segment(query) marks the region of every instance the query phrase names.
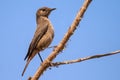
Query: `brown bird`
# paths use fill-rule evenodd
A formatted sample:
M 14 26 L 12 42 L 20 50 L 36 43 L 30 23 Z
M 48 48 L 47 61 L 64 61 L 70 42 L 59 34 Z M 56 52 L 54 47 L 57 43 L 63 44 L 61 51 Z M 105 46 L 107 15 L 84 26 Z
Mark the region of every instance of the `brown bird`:
M 27 58 L 27 62 L 24 69 L 22 73 L 22 77 L 23 76 L 26 69 L 28 65 L 33 58 L 36 54 L 39 54 L 39 52 L 45 49 L 49 46 L 53 39 L 54 35 L 54 30 L 52 25 L 49 19 L 48 20 L 49 13 L 50 15 L 51 11 L 55 10 L 57 8 L 53 8 L 43 7 L 39 9 L 38 10 L 36 14 L 36 19 L 37 27 L 33 38 L 30 44 L 27 54 L 24 59 L 25 61 Z

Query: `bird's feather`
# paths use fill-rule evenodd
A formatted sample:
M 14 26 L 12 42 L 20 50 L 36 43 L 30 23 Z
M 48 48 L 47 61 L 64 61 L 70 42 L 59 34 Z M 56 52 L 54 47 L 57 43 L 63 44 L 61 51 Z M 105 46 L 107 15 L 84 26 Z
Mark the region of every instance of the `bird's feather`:
M 32 40 L 29 47 L 27 54 L 24 59 L 25 61 L 28 57 L 29 55 L 30 57 L 36 47 L 39 41 L 47 31 L 48 27 L 48 24 L 44 24 L 44 21 L 43 24 L 38 24 L 36 31 Z

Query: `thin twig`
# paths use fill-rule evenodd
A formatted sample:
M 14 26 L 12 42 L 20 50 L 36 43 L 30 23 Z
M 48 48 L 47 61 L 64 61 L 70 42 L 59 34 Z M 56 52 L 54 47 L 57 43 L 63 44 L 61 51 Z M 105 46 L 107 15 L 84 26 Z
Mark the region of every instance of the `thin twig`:
M 39 78 L 48 67 L 51 66 L 50 64 L 55 57 L 63 50 L 67 42 L 72 35 L 76 29 L 83 16 L 85 12 L 88 7 L 88 6 L 92 0 L 85 0 L 85 1 L 82 7 L 79 11 L 78 14 L 77 14 L 75 19 L 72 24 L 69 28 L 66 34 L 65 35 L 62 40 L 53 51 L 44 61 L 38 69 L 34 75 L 31 79 L 32 80 L 38 80 Z
M 86 57 L 73 60 L 71 60 L 60 62 L 51 63 L 53 67 L 54 66 L 57 66 L 62 65 L 75 63 L 84 61 L 92 59 L 99 58 L 112 55 L 119 54 L 120 52 L 120 50 L 119 50 L 112 52 L 103 54 L 99 54 L 91 56 Z

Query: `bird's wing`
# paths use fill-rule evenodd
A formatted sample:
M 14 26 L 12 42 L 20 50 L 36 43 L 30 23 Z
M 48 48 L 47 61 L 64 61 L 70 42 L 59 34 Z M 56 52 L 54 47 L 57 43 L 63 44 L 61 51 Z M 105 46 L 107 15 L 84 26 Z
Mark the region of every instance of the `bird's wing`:
M 37 27 L 36 31 L 32 40 L 29 47 L 28 52 L 24 59 L 25 61 L 27 57 L 30 56 L 31 56 L 32 53 L 36 47 L 39 41 L 47 31 L 48 27 L 48 24 L 44 24 L 44 21 L 42 24 L 38 24 Z

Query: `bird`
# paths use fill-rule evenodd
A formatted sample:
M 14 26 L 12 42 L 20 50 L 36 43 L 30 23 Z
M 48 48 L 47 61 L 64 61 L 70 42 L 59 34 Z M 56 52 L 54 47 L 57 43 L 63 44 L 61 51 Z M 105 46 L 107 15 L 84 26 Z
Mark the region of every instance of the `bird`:
M 32 59 L 33 59 L 36 54 L 39 54 L 40 57 L 39 51 L 40 52 L 43 51 L 45 49 L 50 45 L 53 40 L 54 36 L 54 31 L 53 24 L 52 26 L 50 19 L 49 21 L 48 17 L 52 11 L 56 9 L 57 8 L 53 8 L 43 7 L 41 8 L 39 8 L 36 13 L 36 23 L 37 25 L 36 30 L 34 34 L 33 38 L 29 46 L 28 51 L 24 59 L 25 61 L 26 59 L 26 64 L 22 73 L 22 77 L 23 76 L 25 72 L 27 67 L 28 67 L 28 65 Z

